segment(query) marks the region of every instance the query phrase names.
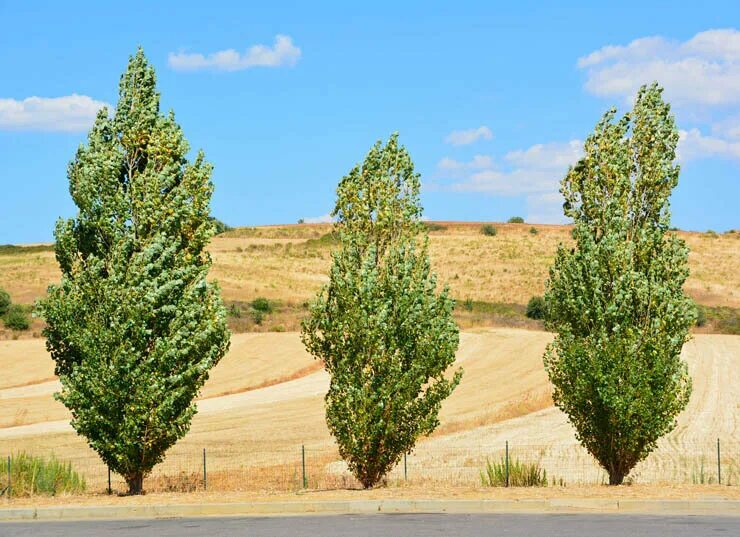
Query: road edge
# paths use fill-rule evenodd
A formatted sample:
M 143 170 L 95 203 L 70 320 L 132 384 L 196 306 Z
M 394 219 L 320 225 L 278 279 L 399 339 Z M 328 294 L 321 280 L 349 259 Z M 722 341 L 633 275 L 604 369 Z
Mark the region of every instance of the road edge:
M 740 500 L 709 499 L 705 500 L 644 500 L 622 499 L 557 499 L 535 500 L 450 500 L 428 499 L 388 499 L 384 500 L 289 501 L 271 502 L 186 504 L 176 505 L 74 506 L 61 506 L 10 508 L 0 508 L 0 522 L 23 521 L 103 520 L 107 519 L 160 518 L 190 518 L 224 516 L 276 516 L 399 513 L 445 513 L 468 514 L 520 513 L 619 514 L 740 516 Z

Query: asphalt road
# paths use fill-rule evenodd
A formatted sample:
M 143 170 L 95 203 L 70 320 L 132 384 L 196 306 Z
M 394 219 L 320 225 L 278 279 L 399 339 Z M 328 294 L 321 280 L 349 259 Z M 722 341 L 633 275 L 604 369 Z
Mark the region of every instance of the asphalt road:
M 726 535 L 740 535 L 740 517 L 593 515 L 450 515 L 430 514 L 396 515 L 377 514 L 358 516 L 349 515 L 337 516 L 176 519 L 106 521 L 0 523 L 0 537 L 32 536 L 36 537 L 59 536 L 92 537 L 118 536 L 123 537 L 183 537 L 194 536 L 223 537 L 227 536 L 272 537 L 398 536 L 402 537 L 451 536 L 563 537 L 568 536 L 611 537 L 694 537 Z

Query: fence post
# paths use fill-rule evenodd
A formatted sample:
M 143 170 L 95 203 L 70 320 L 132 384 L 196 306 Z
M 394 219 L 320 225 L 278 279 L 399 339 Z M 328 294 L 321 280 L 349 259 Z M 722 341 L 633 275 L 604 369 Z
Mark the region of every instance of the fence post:
M 721 439 L 717 438 L 717 466 L 718 484 L 721 484 L 721 459 L 720 444 L 720 440 Z
M 404 480 L 406 481 L 408 480 L 407 471 L 407 455 L 408 454 L 404 453 Z
M 111 471 L 109 465 L 107 468 L 108 485 L 108 489 L 107 491 L 108 495 L 111 495 L 112 493 L 111 480 Z
M 507 439 L 506 443 L 505 458 L 505 486 L 509 488 L 509 444 Z
M 308 483 L 307 482 L 306 470 L 305 457 L 305 445 L 301 445 L 302 463 L 302 477 L 303 489 L 307 488 Z
M 8 479 L 7 496 L 10 500 L 11 496 L 11 456 L 7 456 L 7 471 Z
M 207 490 L 207 476 L 206 455 L 206 448 L 203 448 L 203 480 L 204 490 Z

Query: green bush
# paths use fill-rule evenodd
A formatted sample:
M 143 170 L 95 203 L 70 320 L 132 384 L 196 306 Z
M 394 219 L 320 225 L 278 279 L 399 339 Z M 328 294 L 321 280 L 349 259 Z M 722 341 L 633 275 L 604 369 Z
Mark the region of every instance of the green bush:
M 494 236 L 498 233 L 496 227 L 490 224 L 486 224 L 481 227 L 481 233 L 487 236 Z
M 548 484 L 546 470 L 542 469 L 538 463 L 531 463 L 521 462 L 517 459 L 509 461 L 509 486 L 516 487 L 546 487 Z M 492 462 L 487 460 L 485 468 L 480 472 L 481 482 L 483 486 L 490 487 L 506 487 L 506 462 L 503 457 L 499 462 Z
M 446 229 L 446 226 L 433 222 L 424 222 L 424 226 L 428 232 L 437 231 L 442 231 Z
M 518 216 L 514 216 L 510 218 L 509 217 L 508 223 L 512 223 L 521 224 L 525 222 L 523 217 Z
M 547 313 L 545 299 L 541 296 L 533 296 L 529 301 L 527 305 L 526 312 L 526 316 L 531 319 L 540 320 L 545 318 Z
M 709 237 L 710 238 L 718 238 L 719 236 L 716 231 L 710 229 L 705 232 L 705 236 Z
M 233 230 L 233 227 L 228 225 L 216 218 L 211 216 L 209 220 L 213 223 L 216 235 L 229 231 Z
M 262 297 L 258 297 L 252 301 L 251 305 L 254 310 L 263 313 L 271 313 L 273 308 L 272 305 L 268 299 Z
M 537 228 L 533 227 L 530 227 L 529 232 L 529 233 L 533 235 L 537 235 L 538 233 L 538 232 Z
M 264 319 L 264 313 L 261 311 L 257 310 L 253 310 L 252 313 L 253 320 L 257 325 L 261 325 Z
M 85 491 L 86 485 L 84 478 L 74 471 L 70 463 L 61 462 L 54 457 L 47 459 L 21 452 L 12 456 L 10 465 L 11 471 L 11 496 L 54 495 L 65 493 L 80 493 Z M 7 495 L 7 488 L 2 491 Z
M 701 305 L 696 304 L 696 326 L 701 327 L 706 326 L 707 318 L 705 310 Z
M 4 323 L 6 327 L 12 330 L 21 331 L 28 330 L 30 326 L 30 321 L 27 314 L 20 305 L 12 305 L 4 317 Z
M 0 316 L 5 315 L 11 307 L 12 303 L 10 296 L 4 289 L 0 288 Z

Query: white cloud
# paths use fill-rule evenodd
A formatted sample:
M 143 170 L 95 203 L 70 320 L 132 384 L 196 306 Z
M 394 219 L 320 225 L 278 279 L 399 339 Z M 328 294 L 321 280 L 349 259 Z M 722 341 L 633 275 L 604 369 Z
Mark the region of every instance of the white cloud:
M 537 144 L 523 150 L 511 151 L 503 157 L 507 165 L 505 169 L 497 166 L 491 157 L 478 155 L 468 162 L 461 162 L 448 158 L 442 159 L 438 164 L 438 173 L 459 179 L 448 188 L 463 192 L 477 192 L 505 196 L 525 196 L 528 210 L 527 220 L 544 223 L 557 223 L 565 221 L 562 212 L 562 198 L 558 191 L 560 182 L 570 165 L 575 164 L 582 154 L 582 142 L 577 139 L 568 142 Z
M 334 221 L 331 215 L 329 213 L 316 217 L 309 217 L 303 218 L 303 222 L 308 224 L 331 223 Z
M 685 162 L 702 158 L 708 158 L 715 157 L 719 158 L 740 160 L 740 139 L 728 140 L 713 136 L 704 136 L 699 129 L 694 128 L 687 131 L 683 130 L 679 131 L 678 157 L 681 162 Z
M 466 170 L 483 169 L 493 167 L 493 161 L 492 157 L 484 155 L 475 155 L 469 162 L 463 162 L 447 157 L 442 158 L 437 165 L 439 169 L 448 172 L 461 172 Z
M 301 49 L 293 44 L 291 37 L 283 35 L 277 35 L 273 46 L 259 45 L 254 45 L 242 54 L 233 49 L 228 49 L 205 55 L 198 53 L 170 53 L 168 57 L 168 63 L 171 68 L 182 71 L 191 71 L 205 69 L 210 69 L 226 71 L 236 71 L 256 67 L 271 67 L 294 66 L 302 55 Z
M 475 142 L 480 139 L 490 140 L 493 136 L 491 131 L 487 126 L 482 126 L 475 129 L 461 130 L 452 131 L 445 139 L 445 143 L 457 146 L 462 145 L 467 145 Z
M 687 41 L 682 42 L 658 36 L 637 39 L 626 45 L 606 46 L 579 59 L 578 67 L 587 70 L 586 89 L 591 93 L 602 96 L 620 96 L 630 100 L 641 85 L 657 80 L 664 87 L 669 100 L 680 105 L 719 106 L 740 104 L 740 31 L 730 28 L 709 30 L 697 34 Z
M 21 100 L 0 98 L 0 129 L 15 130 L 77 132 L 89 129 L 92 124 L 99 109 L 108 105 L 104 102 L 95 100 L 89 96 L 73 94 L 68 96 L 49 98 L 32 96 Z

